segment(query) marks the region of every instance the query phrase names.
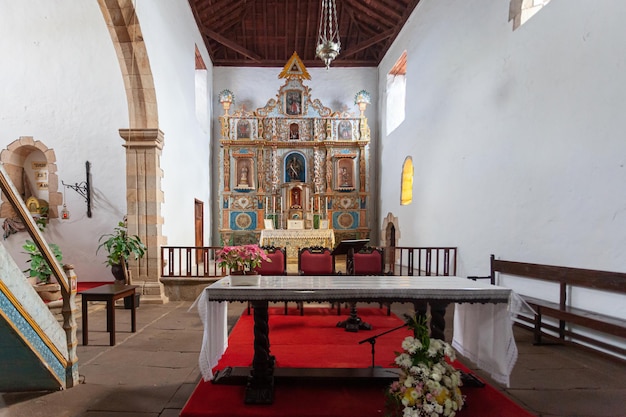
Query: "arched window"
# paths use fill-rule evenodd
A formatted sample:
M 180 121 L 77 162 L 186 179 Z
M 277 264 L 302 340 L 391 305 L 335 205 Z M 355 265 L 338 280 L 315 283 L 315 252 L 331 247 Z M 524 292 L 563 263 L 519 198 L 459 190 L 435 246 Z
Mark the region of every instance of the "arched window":
M 413 194 L 413 183 L 414 169 L 411 157 L 407 157 L 404 162 L 402 170 L 401 197 L 401 205 L 407 205 L 412 202 Z

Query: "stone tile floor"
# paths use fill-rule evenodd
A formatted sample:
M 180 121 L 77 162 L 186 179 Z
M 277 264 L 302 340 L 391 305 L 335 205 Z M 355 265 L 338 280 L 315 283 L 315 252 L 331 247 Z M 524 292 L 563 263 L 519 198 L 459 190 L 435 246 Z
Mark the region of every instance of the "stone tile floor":
M 101 304 L 90 307 L 90 323 L 89 346 L 78 346 L 79 372 L 83 383 L 71 389 L 50 393 L 0 393 L 0 417 L 133 417 L 173 417 L 178 415 L 199 380 L 198 357 L 202 336 L 201 322 L 195 310 L 189 311 L 192 302 L 181 301 L 160 305 L 141 304 L 137 314 L 137 333 L 130 333 L 130 312 L 120 309 L 117 313 L 117 346 L 108 346 L 105 311 Z M 612 360 L 576 347 L 555 345 L 533 346 L 531 332 L 516 327 L 515 334 L 520 354 L 508 388 L 493 384 L 523 407 L 541 417 L 626 417 L 626 363 Z M 229 323 L 233 324 L 246 306 L 242 303 L 232 303 L 229 309 Z M 406 309 L 406 305 L 393 304 L 394 311 L 400 313 Z M 489 380 L 481 371 L 468 364 L 480 376 Z M 79 322 L 78 341 L 82 340 Z M 451 338 L 450 325 L 445 333 Z M 448 313 L 448 323 L 452 323 L 452 316 Z

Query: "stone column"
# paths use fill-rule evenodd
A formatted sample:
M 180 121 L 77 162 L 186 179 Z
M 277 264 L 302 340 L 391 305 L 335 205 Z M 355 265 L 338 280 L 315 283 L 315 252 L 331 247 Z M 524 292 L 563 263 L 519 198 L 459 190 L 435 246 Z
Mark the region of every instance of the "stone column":
M 129 262 L 131 273 L 131 284 L 140 286 L 141 303 L 163 304 L 169 301 L 165 295 L 163 285 L 160 281 L 162 261 L 160 247 L 167 244 L 166 238 L 162 234 L 163 219 L 161 213 L 161 206 L 164 200 L 164 196 L 161 187 L 161 180 L 163 173 L 160 167 L 160 159 L 164 138 L 163 132 L 157 129 L 120 129 L 119 134 L 127 142 L 123 145 L 126 149 L 127 210 L 127 219 L 128 233 L 138 235 L 147 248 L 146 255 L 141 259 L 137 261 L 131 258 Z

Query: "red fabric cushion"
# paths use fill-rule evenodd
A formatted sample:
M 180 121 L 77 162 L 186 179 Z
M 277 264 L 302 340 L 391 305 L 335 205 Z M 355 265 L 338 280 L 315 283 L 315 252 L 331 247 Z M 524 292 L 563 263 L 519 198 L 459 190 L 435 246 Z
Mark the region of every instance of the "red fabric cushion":
M 284 256 L 282 251 L 278 250 L 273 253 L 267 253 L 267 255 L 271 260 L 272 262 L 262 261 L 260 267 L 256 268 L 255 267 L 255 271 L 262 275 L 285 275 L 285 261 Z
M 382 274 L 382 261 L 380 253 L 376 251 L 370 253 L 354 253 L 354 273 L 357 275 L 378 275 Z
M 305 251 L 300 254 L 300 271 L 306 275 L 328 275 L 333 274 L 333 259 L 330 251 L 325 251 L 322 253 L 312 253 Z

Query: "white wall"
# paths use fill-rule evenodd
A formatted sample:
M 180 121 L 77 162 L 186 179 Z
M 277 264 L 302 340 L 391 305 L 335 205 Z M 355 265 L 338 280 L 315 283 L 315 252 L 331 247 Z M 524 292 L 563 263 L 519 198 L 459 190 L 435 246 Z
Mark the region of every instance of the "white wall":
M 459 275 L 485 275 L 489 270 L 490 253 L 503 259 L 626 272 L 626 191 L 626 142 L 623 138 L 626 122 L 623 116 L 626 93 L 626 43 L 617 41 L 623 37 L 624 2 L 553 1 L 514 33 L 507 19 L 509 1 L 422 0 L 380 66 L 379 95 L 384 96 L 385 75 L 403 50 L 407 49 L 407 119 L 393 134 L 383 138 L 382 162 L 381 219 L 390 212 L 399 217 L 402 246 L 450 245 L 459 247 Z M 415 167 L 413 204 L 403 207 L 399 205 L 401 165 L 407 155 L 412 156 Z M 626 317 L 626 308 L 615 304 L 609 308 L 615 314 Z
M 211 103 L 212 64 L 194 20 L 189 4 L 186 0 L 160 0 L 137 4 L 137 10 L 154 78 L 159 116 L 159 127 L 165 135 L 161 166 L 164 172 L 162 186 L 165 193 L 165 203 L 162 208 L 164 220 L 163 233 L 167 238 L 167 244 L 173 246 L 194 246 L 194 198 L 205 203 L 205 244 L 209 244 L 210 224 L 210 146 L 211 134 L 196 117 L 195 76 L 195 46 L 199 49 L 207 66 L 208 86 L 206 102 Z
M 307 68 L 312 80 L 304 80 L 303 84 L 311 88 L 311 100 L 319 99 L 323 105 L 334 111 L 349 111 L 358 117 L 359 113 L 358 107 L 354 103 L 354 98 L 357 92 L 364 89 L 372 94 L 372 104 L 368 106 L 365 112 L 371 131 L 370 153 L 374 152 L 378 140 L 377 83 L 378 72 L 376 68 L 339 68 L 331 65 L 330 69 L 320 68 Z M 218 179 L 219 175 L 217 152 L 219 148 L 220 131 L 219 116 L 223 115 L 223 110 L 216 96 L 223 90 L 228 89 L 235 94 L 235 104 L 228 113 L 241 109 L 243 105 L 247 111 L 252 111 L 265 106 L 270 99 L 276 99 L 279 88 L 285 84 L 285 80 L 277 78 L 283 68 L 218 67 L 214 67 L 213 88 L 214 93 L 213 102 L 214 114 L 213 127 L 213 134 L 216 141 L 214 151 L 213 168 L 214 189 L 219 189 Z M 370 190 L 374 190 L 373 186 L 376 175 L 370 175 Z M 215 199 L 213 207 L 216 216 L 219 205 L 219 201 Z M 219 237 L 214 233 L 214 244 L 219 244 Z M 372 229 L 377 229 L 375 217 L 372 223 Z
M 64 260 L 75 265 L 79 280 L 110 280 L 110 272 L 105 269 L 103 254 L 95 255 L 99 235 L 111 230 L 125 213 L 125 152 L 117 129 L 128 125 L 128 112 L 120 69 L 110 37 L 97 2 L 62 0 L 53 3 L 43 0 L 32 0 L 17 2 L 2 0 L 0 4 L 0 50 L 3 58 L 0 67 L 0 115 L 0 145 L 2 149 L 21 136 L 30 136 L 42 142 L 56 154 L 59 180 L 69 184 L 79 183 L 86 180 L 85 161 L 91 161 L 93 218 L 87 218 L 85 200 L 70 188 L 65 193 L 67 207 L 72 215 L 69 221 L 51 220 L 44 235 L 49 242 L 57 243 L 63 251 Z M 27 233 L 19 233 L 1 242 L 18 256 Z
M 44 235 L 48 241 L 59 244 L 64 254 L 64 261 L 74 264 L 79 281 L 112 280 L 111 274 L 104 264 L 105 252 L 96 253 L 99 237 L 113 229 L 126 213 L 125 150 L 118 130 L 129 126 L 128 107 L 119 62 L 97 1 L 59 0 L 52 3 L 46 0 L 0 1 L 0 49 L 2 56 L 0 69 L 0 149 L 23 136 L 32 136 L 56 152 L 59 179 L 72 184 L 85 180 L 85 161 L 91 161 L 93 216 L 87 219 L 85 201 L 69 188 L 65 193 L 71 216 L 69 221 L 51 220 Z M 211 64 L 196 26 L 188 2 L 184 0 L 138 1 L 137 12 L 152 68 L 158 103 L 159 127 L 166 135 L 161 163 L 164 173 L 163 186 L 165 197 L 162 213 L 165 219 L 163 233 L 173 245 L 193 245 L 193 198 L 208 202 L 210 194 L 209 186 L 210 132 L 202 129 L 195 113 L 195 47 L 197 43 L 207 65 L 210 86 Z M 2 242 L 19 259 L 25 233 L 19 233 Z M 209 214 L 207 208 L 207 236 Z

